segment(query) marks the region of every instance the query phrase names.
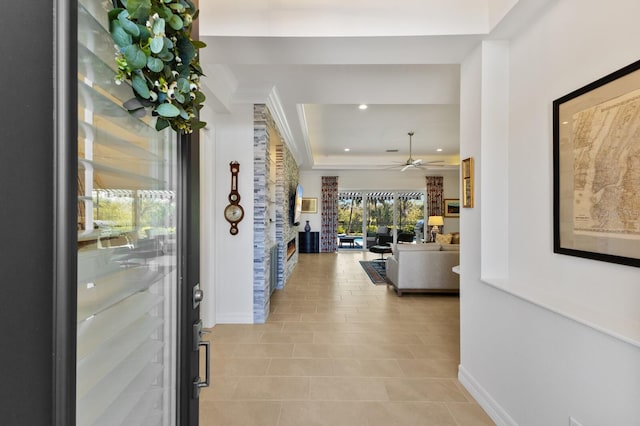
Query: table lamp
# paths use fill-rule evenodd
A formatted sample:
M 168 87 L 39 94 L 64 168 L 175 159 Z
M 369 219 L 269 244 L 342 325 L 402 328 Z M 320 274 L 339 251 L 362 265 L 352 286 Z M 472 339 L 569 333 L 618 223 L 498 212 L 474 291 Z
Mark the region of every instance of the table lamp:
M 443 217 L 441 216 L 429 216 L 428 219 L 428 226 L 432 226 L 431 231 L 432 241 L 435 241 L 435 234 L 440 232 L 439 231 L 439 226 L 443 226 L 444 222 L 443 221 Z

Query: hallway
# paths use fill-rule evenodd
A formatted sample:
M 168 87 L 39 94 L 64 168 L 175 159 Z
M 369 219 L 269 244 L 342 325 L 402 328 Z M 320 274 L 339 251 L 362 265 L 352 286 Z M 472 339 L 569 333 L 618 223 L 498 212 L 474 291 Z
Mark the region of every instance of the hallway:
M 451 295 L 406 295 L 400 298 L 384 285 L 373 285 L 357 261 L 375 259 L 374 253 L 342 251 L 338 254 L 300 254 L 298 265 L 284 290 L 275 292 L 271 300 L 271 314 L 266 325 L 218 325 L 212 329 L 212 386 L 201 391 L 200 424 L 204 426 L 225 425 L 269 426 L 330 425 L 368 426 L 379 425 L 449 425 L 456 426 L 494 424 L 456 379 L 459 356 L 459 298 Z

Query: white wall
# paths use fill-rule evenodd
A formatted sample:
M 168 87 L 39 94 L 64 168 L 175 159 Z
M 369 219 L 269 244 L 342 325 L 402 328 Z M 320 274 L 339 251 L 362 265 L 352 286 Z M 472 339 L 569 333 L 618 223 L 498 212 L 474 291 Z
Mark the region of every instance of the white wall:
M 384 170 L 313 170 L 313 171 L 300 171 L 300 182 L 303 187 L 305 197 L 318 197 L 318 214 L 303 214 L 300 229 L 304 226 L 305 220 L 309 220 L 313 231 L 319 231 L 321 226 L 321 176 L 338 176 L 338 183 L 340 191 L 373 190 L 407 190 L 424 191 L 426 187 L 425 172 L 409 171 L 404 172 Z M 443 198 L 459 199 L 459 170 L 443 170 L 438 172 L 430 172 L 429 175 L 443 176 Z M 444 232 L 459 232 L 459 218 L 445 218 Z
M 209 328 L 217 323 L 253 323 L 253 317 L 253 168 L 253 105 L 246 104 L 240 105 L 234 103 L 230 114 L 217 114 L 205 109 L 203 119 L 208 122 L 209 130 L 203 131 L 203 144 L 209 144 L 202 150 L 201 169 L 201 220 L 202 228 L 201 243 L 204 248 L 201 260 L 201 285 L 205 293 L 205 297 L 202 307 L 202 314 L 204 325 Z M 233 237 L 229 232 L 230 225 L 224 218 L 224 208 L 229 204 L 228 197 L 230 189 L 230 172 L 229 165 L 230 161 L 238 161 L 240 165 L 238 188 L 245 214 L 243 219 L 238 226 L 239 234 Z
M 365 3 L 334 0 L 325 0 L 321 2 L 274 1 L 264 0 L 245 0 L 241 2 L 231 2 L 223 0 L 207 0 L 200 4 L 202 20 L 207 23 L 200 30 L 203 35 L 276 37 L 285 36 L 373 36 L 384 35 L 403 36 L 410 35 L 475 34 L 487 32 L 487 1 L 471 0 L 458 0 L 454 2 L 444 2 L 436 0 L 402 0 L 397 2 L 393 8 L 388 8 L 389 2 L 382 0 L 369 0 Z
M 475 209 L 463 209 L 461 223 L 461 352 L 460 379 L 500 424 L 541 425 L 567 425 L 571 416 L 584 425 L 640 425 L 640 318 L 640 271 L 636 268 L 553 254 L 552 185 L 552 126 L 551 105 L 553 100 L 638 59 L 640 1 L 634 0 L 560 0 L 552 3 L 542 15 L 510 41 L 506 66 L 503 55 L 494 56 L 495 45 L 487 44 L 469 56 L 461 68 L 461 158 L 476 156 L 477 202 Z M 487 283 L 482 281 L 481 259 L 493 254 L 480 249 L 484 238 L 491 238 L 491 229 L 486 229 L 483 216 L 495 213 L 486 198 L 497 199 L 495 189 L 481 180 L 492 175 L 483 169 L 496 145 L 486 135 L 501 130 L 502 125 L 508 126 L 508 188 L 501 194 L 508 202 L 508 259 L 504 257 L 503 277 Z M 481 106 L 488 100 L 487 83 L 499 73 L 509 76 L 508 120 L 504 124 L 484 118 Z

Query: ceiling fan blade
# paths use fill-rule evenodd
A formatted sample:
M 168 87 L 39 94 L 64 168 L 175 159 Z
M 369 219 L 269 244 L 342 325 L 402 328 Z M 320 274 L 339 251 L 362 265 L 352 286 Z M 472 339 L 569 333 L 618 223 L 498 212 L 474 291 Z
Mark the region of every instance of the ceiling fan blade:
M 422 164 L 423 162 L 423 160 L 419 159 L 417 159 L 412 162 L 412 165 L 417 166 Z
M 402 168 L 400 171 L 403 172 L 407 170 L 409 168 L 413 167 L 413 165 L 409 164 L 407 165 L 406 165 L 403 167 Z

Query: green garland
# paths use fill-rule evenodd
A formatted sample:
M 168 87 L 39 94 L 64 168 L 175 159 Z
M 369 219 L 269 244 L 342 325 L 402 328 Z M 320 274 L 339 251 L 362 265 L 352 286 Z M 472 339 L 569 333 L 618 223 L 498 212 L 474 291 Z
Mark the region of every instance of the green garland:
M 116 62 L 118 69 L 115 80 L 118 85 L 125 81 L 131 84 L 135 97 L 123 104 L 134 116 L 145 116 L 147 107 L 151 108 L 152 116 L 157 116 L 156 129 L 161 130 L 170 127 L 179 132 L 190 133 L 203 127 L 207 124 L 199 120 L 199 112 L 206 98 L 200 90 L 200 78 L 203 74 L 199 63 L 197 50 L 206 46 L 203 42 L 191 40 L 191 22 L 197 18 L 198 11 L 190 0 L 112 0 L 114 8 L 108 12 L 110 34 L 116 45 Z

